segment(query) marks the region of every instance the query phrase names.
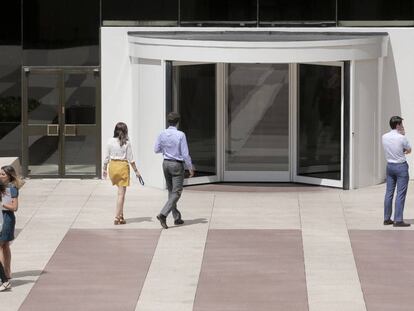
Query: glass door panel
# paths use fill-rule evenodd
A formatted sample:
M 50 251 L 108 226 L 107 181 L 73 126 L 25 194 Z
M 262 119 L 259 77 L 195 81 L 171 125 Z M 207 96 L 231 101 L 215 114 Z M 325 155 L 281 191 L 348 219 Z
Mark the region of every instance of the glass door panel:
M 217 181 L 217 142 L 216 103 L 216 64 L 184 64 L 180 63 L 180 65 L 174 65 L 172 69 L 172 86 L 173 109 L 181 114 L 181 119 L 179 127 L 186 135 L 190 152 L 195 170 L 195 175 L 192 179 L 186 178 L 185 184 L 193 184 Z
M 298 72 L 298 84 L 299 82 L 297 113 L 297 147 L 296 180 L 300 182 L 304 182 L 338 187 L 342 187 L 342 147 L 343 135 L 342 130 L 343 90 L 342 66 L 304 64 L 300 64 Z
M 59 68 L 50 69 L 25 67 L 23 82 L 23 165 L 24 175 L 38 177 L 69 177 L 98 176 L 99 172 L 100 144 L 99 136 L 100 132 L 97 123 L 99 95 L 99 76 L 96 68 L 67 69 Z
M 97 92 L 98 76 L 92 71 L 88 72 L 67 72 L 64 76 L 65 86 L 64 90 L 65 106 L 64 110 L 65 114 L 64 118 L 65 120 L 63 132 L 64 140 L 64 162 L 66 175 L 97 175 L 97 169 L 98 148 L 97 143 L 97 124 L 96 126 L 97 114 L 96 103 L 99 96 Z
M 25 100 L 26 106 L 27 125 L 26 129 L 27 135 L 27 146 L 25 151 L 27 162 L 27 174 L 32 176 L 41 175 L 59 175 L 60 150 L 59 137 L 60 105 L 61 99 L 60 88 L 61 82 L 60 75 L 56 72 L 49 72 L 45 73 L 35 72 L 26 73 L 26 83 L 27 83 Z
M 289 64 L 228 64 L 226 76 L 227 76 L 225 114 L 225 130 L 224 181 L 289 181 Z

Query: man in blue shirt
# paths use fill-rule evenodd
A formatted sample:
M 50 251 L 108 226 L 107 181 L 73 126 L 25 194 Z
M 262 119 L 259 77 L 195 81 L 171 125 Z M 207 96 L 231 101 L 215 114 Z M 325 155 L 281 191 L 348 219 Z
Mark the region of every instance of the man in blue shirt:
M 405 201 L 409 179 L 408 165 L 405 156 L 411 152 L 411 147 L 405 135 L 405 131 L 402 123 L 403 119 L 398 116 L 393 116 L 390 120 L 391 131 L 390 131 L 382 136 L 382 142 L 387 162 L 386 177 L 386 190 L 384 202 L 384 225 L 388 225 L 392 224 L 396 227 L 407 227 L 411 224 L 403 222 L 403 214 Z M 392 203 L 396 186 L 397 186 L 397 193 L 395 203 L 394 221 L 391 220 L 392 208 Z
M 172 212 L 175 225 L 180 225 L 184 223 L 181 217 L 181 214 L 177 208 L 177 203 L 181 195 L 183 189 L 183 185 L 185 168 L 189 169 L 190 177 L 194 177 L 194 172 L 192 163 L 185 134 L 177 129 L 180 118 L 179 114 L 175 112 L 168 113 L 167 119 L 169 126 L 167 129 L 161 132 L 156 141 L 154 149 L 155 153 L 162 153 L 164 158 L 163 165 L 163 169 L 168 191 L 168 199 L 166 203 L 157 218 L 164 229 L 168 229 L 166 219 L 169 213 Z

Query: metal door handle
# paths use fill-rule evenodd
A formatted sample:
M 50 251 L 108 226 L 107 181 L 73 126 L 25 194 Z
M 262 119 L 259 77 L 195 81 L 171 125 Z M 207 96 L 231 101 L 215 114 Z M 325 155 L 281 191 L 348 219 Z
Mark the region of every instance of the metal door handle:
M 76 125 L 65 125 L 64 128 L 64 136 L 76 136 Z
M 47 127 L 47 136 L 59 136 L 59 125 L 57 124 L 48 124 Z

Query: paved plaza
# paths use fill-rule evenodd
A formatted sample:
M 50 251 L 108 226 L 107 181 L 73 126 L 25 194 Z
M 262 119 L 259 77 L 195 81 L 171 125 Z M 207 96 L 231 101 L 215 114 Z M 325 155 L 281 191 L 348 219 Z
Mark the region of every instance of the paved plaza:
M 384 184 L 350 191 L 321 187 L 279 184 L 224 184 L 186 187 L 179 204 L 185 224 L 176 228 L 169 216 L 169 230 L 162 230 L 156 218 L 167 197 L 166 191 L 141 186 L 135 183 L 127 191 L 125 213 L 127 225 L 113 226 L 116 190 L 108 181 L 96 180 L 28 180 L 21 190 L 19 210 L 17 214 L 17 237 L 12 246 L 12 291 L 0 293 L 0 310 L 63 311 L 83 310 L 162 311 L 294 311 L 298 310 L 327 311 L 381 311 L 414 310 L 413 292 L 414 284 L 414 228 L 397 228 L 382 225 Z M 405 220 L 414 224 L 414 183 L 411 182 L 406 203 Z

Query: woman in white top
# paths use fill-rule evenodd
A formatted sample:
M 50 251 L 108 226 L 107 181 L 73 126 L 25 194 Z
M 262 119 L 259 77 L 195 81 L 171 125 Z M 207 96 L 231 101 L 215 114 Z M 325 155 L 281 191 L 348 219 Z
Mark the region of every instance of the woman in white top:
M 114 132 L 114 136 L 108 140 L 103 168 L 103 177 L 107 178 L 107 168 L 109 162 L 109 176 L 113 185 L 117 185 L 118 189 L 118 196 L 115 217 L 114 224 L 117 225 L 126 223 L 123 214 L 123 210 L 126 188 L 130 183 L 130 177 L 129 164 L 131 165 L 137 177 L 141 177 L 133 159 L 132 148 L 128 136 L 128 129 L 126 124 L 122 122 L 118 122 L 115 127 Z

